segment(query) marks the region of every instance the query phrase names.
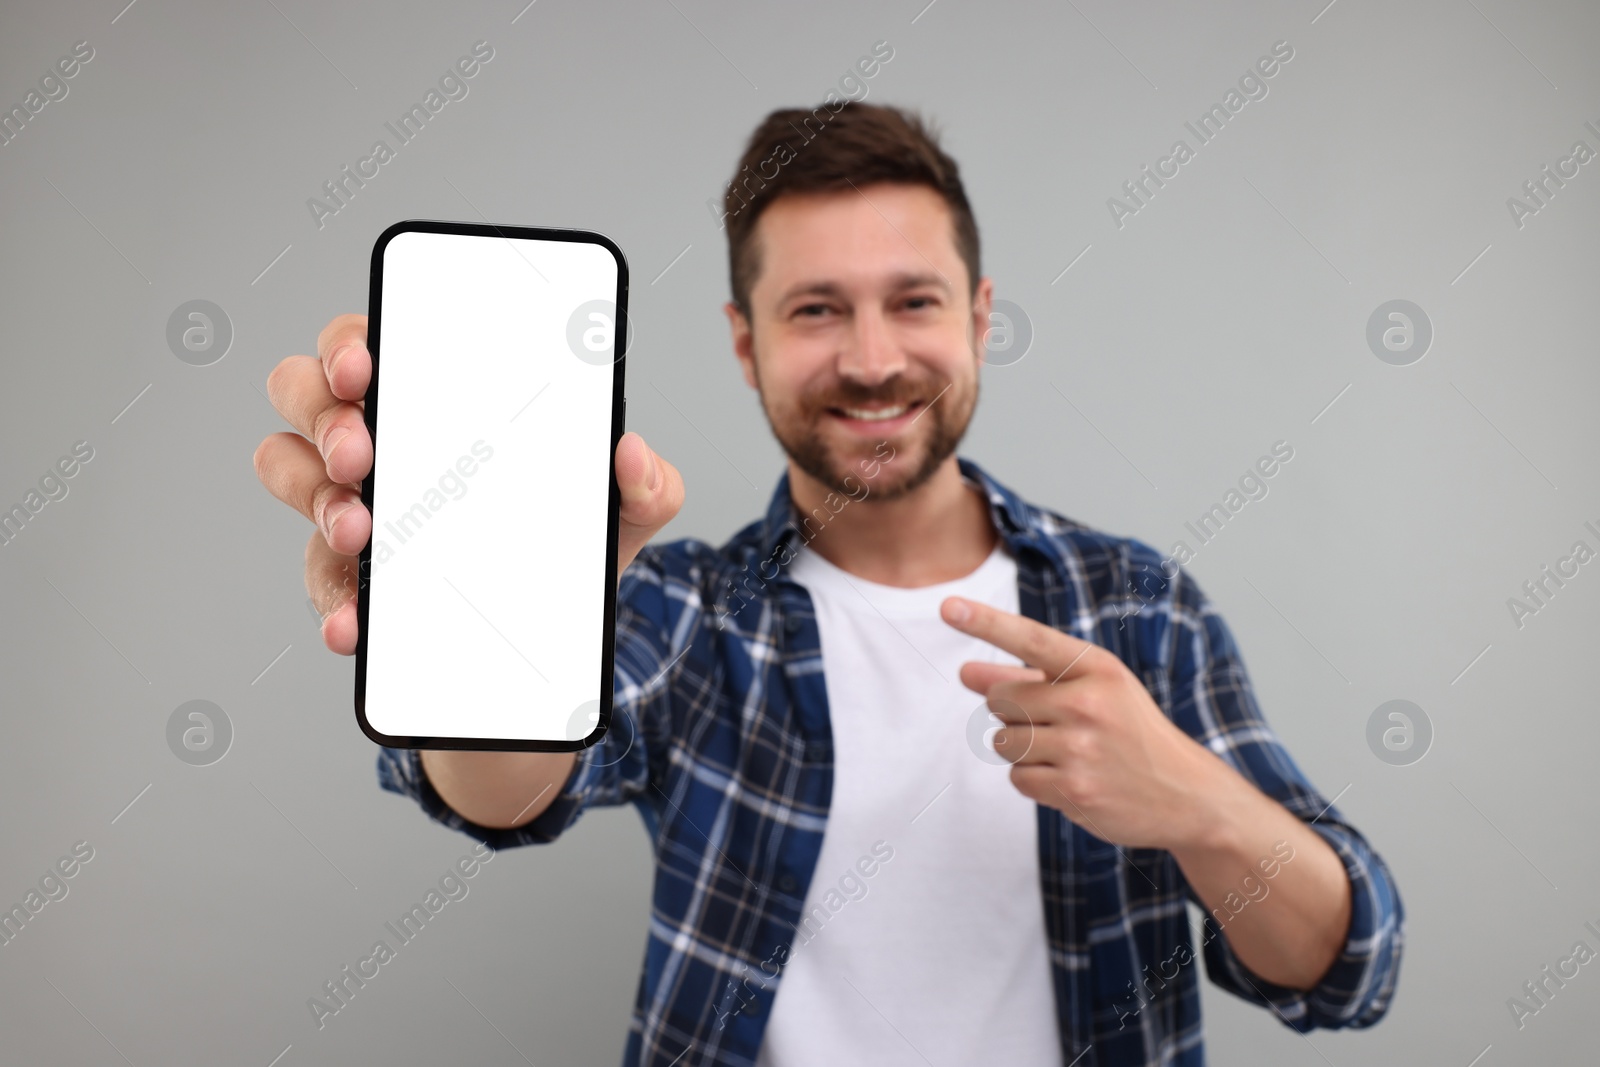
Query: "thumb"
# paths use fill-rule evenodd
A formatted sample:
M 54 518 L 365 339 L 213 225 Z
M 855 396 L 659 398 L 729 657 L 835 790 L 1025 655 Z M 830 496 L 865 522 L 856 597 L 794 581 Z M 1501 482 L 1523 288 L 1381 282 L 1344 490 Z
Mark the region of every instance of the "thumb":
M 639 434 L 629 431 L 619 441 L 615 456 L 615 470 L 621 498 L 618 552 L 618 578 L 646 543 L 679 512 L 684 499 L 684 485 L 677 469 L 651 450 Z

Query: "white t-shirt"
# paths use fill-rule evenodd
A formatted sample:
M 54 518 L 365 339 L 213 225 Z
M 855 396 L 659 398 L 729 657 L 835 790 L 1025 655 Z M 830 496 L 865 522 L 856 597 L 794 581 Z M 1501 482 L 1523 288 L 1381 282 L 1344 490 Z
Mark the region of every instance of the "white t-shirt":
M 827 824 L 800 926 L 781 974 L 758 1061 L 759 1067 L 804 1067 L 865 1063 L 881 1067 L 990 1063 L 1014 1067 L 1061 1066 L 1061 1057 L 1040 885 L 1035 803 L 1017 792 L 991 742 L 995 726 L 980 695 L 961 685 L 958 671 L 969 659 L 1016 664 L 1018 659 L 943 622 L 938 605 L 953 594 L 1018 612 L 1017 564 L 999 544 L 979 569 L 958 580 L 920 588 L 887 587 L 849 574 L 806 548 L 791 565 L 791 576 L 810 591 L 818 620 L 834 747 L 835 777 Z

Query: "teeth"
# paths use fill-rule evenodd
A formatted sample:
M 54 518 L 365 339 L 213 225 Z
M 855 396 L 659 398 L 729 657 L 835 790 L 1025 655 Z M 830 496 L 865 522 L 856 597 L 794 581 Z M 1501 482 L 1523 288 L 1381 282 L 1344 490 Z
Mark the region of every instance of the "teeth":
M 863 409 L 849 408 L 842 409 L 851 418 L 868 421 L 877 421 L 895 418 L 904 414 L 910 407 L 902 404 L 894 407 L 871 411 Z

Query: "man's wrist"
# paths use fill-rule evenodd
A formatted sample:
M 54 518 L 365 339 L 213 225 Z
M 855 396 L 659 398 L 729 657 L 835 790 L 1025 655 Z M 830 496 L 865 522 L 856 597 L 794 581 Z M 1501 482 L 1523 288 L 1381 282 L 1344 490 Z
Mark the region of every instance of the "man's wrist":
M 1203 856 L 1219 859 L 1240 856 L 1245 852 L 1246 828 L 1254 822 L 1251 814 L 1259 801 L 1265 799 L 1251 784 L 1219 758 L 1195 742 L 1192 767 L 1184 789 L 1187 817 L 1173 820 L 1179 831 L 1167 849 L 1181 859 L 1183 855 Z

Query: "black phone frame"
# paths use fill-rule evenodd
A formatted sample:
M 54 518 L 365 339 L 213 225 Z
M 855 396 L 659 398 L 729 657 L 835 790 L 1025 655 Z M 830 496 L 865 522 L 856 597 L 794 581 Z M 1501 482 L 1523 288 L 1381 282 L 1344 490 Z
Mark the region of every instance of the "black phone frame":
M 358 724 L 367 737 L 383 746 L 410 749 L 576 752 L 596 745 L 608 731 L 612 714 L 620 500 L 614 458 L 624 428 L 626 354 L 631 331 L 627 313 L 629 273 L 625 254 L 611 238 L 592 230 L 412 219 L 392 224 L 377 237 L 371 257 L 367 346 L 373 366 L 365 400 L 364 420 L 373 443 L 373 464 L 361 487 L 361 502 L 372 512 L 376 476 L 379 469 L 378 400 L 381 365 L 381 313 L 384 252 L 389 242 L 402 233 L 419 232 L 598 244 L 612 254 L 617 266 L 615 349 L 610 445 L 608 510 L 600 691 L 600 715 L 594 731 L 583 739 L 570 741 L 509 738 L 487 738 L 387 735 L 372 728 L 365 711 L 372 539 L 361 549 L 357 583 L 358 640 L 356 650 L 354 705 Z

